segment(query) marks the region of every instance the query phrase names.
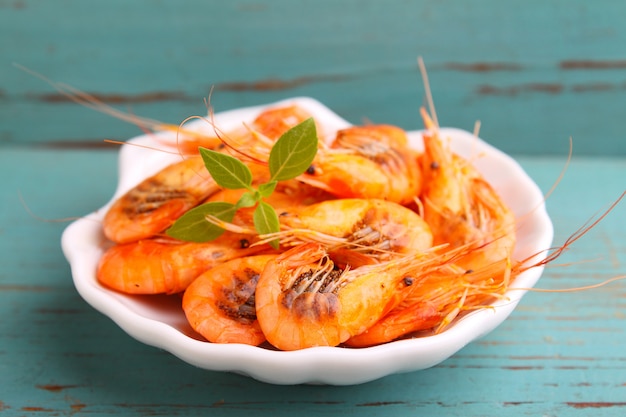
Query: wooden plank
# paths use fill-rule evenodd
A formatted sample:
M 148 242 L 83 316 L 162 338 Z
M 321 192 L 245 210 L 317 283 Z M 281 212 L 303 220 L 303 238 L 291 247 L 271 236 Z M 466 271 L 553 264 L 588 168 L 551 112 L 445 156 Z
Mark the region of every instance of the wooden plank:
M 477 118 L 483 122 L 483 137 L 509 153 L 566 155 L 569 136 L 573 136 L 577 155 L 626 155 L 624 133 L 626 34 L 621 18 L 626 12 L 625 3 L 551 0 L 539 3 L 484 1 L 477 5 L 455 0 L 442 3 L 432 0 L 419 2 L 391 1 L 304 2 L 194 1 L 185 2 L 140 0 L 130 3 L 119 0 L 85 2 L 65 0 L 62 7 L 50 2 L 2 2 L 0 49 L 9 62 L 18 62 L 58 80 L 110 99 L 133 113 L 177 123 L 188 115 L 205 113 L 202 100 L 215 85 L 213 102 L 217 111 L 302 95 L 315 97 L 355 124 L 365 119 L 397 124 L 408 129 L 418 128 L 417 107 L 422 104 L 424 94 L 416 64 L 417 55 L 425 57 L 442 124 L 471 130 Z M 56 142 L 101 142 L 102 137 L 120 139 L 136 135 L 138 130 L 61 101 L 47 85 L 9 65 L 0 66 L 0 144 Z
M 188 365 L 168 353 L 134 341 L 108 319 L 88 306 L 73 289 L 68 267 L 60 251 L 59 239 L 66 222 L 47 222 L 31 217 L 19 196 L 36 216 L 48 218 L 79 216 L 94 210 L 110 198 L 116 183 L 116 153 L 102 151 L 6 148 L 0 152 L 1 201 L 0 234 L 0 415 L 59 415 L 76 413 L 102 416 L 134 414 L 191 416 L 209 412 L 232 417 L 266 412 L 281 417 L 296 414 L 366 416 L 393 415 L 516 416 L 525 414 L 571 416 L 597 414 L 621 417 L 626 409 L 626 368 L 624 311 L 626 295 L 624 282 L 593 291 L 567 294 L 529 293 L 504 325 L 440 365 L 427 371 L 391 376 L 362 385 L 346 387 L 267 385 L 239 375 L 204 371 Z M 615 180 L 626 168 L 624 158 L 575 158 L 548 204 L 556 229 L 555 243 L 562 242 L 595 214 L 608 206 L 624 189 L 623 182 Z M 590 284 L 625 272 L 626 252 L 625 205 L 621 205 L 559 260 L 570 265 L 548 268 L 538 286 L 559 289 Z M 522 158 L 518 159 L 545 192 L 549 189 L 563 167 L 563 158 Z

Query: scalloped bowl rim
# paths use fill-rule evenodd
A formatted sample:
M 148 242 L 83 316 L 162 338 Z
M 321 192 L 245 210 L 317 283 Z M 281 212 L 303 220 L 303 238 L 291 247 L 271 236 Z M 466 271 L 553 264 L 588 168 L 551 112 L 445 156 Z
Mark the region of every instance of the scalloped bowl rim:
M 70 224 L 62 235 L 62 249 L 71 267 L 74 284 L 81 297 L 94 308 L 111 319 L 128 334 L 141 342 L 166 350 L 188 363 L 207 370 L 236 372 L 272 384 L 321 384 L 346 385 L 363 383 L 391 374 L 425 369 L 436 365 L 453 355 L 469 343 L 491 332 L 510 315 L 526 291 L 518 288 L 532 288 L 543 273 L 543 267 L 535 267 L 519 275 L 506 295 L 508 299 L 494 303 L 493 308 L 477 310 L 464 316 L 446 330 L 435 335 L 396 341 L 368 348 L 318 347 L 286 352 L 239 344 L 214 344 L 189 336 L 182 311 L 176 311 L 175 305 L 162 311 L 146 301 L 145 297 L 126 296 L 101 286 L 95 278 L 95 267 L 106 243 L 101 230 L 100 221 L 110 203 L 136 183 L 177 158 L 162 152 L 151 152 L 137 146 L 123 145 L 119 157 L 119 182 L 113 197 L 104 207 Z M 453 150 L 466 157 L 472 157 L 476 166 L 500 193 L 505 202 L 513 209 L 518 219 L 518 243 L 515 254 L 520 258 L 536 254 L 534 261 L 541 260 L 545 255 L 542 251 L 550 247 L 553 237 L 553 226 L 545 208 L 543 196 L 539 188 L 515 160 L 467 131 L 451 128 L 440 128 L 441 137 L 449 138 Z M 333 134 L 336 130 L 351 125 L 318 101 L 307 97 L 298 97 L 264 105 L 237 109 L 216 114 L 214 121 L 222 130 L 227 130 L 253 118 L 265 108 L 290 103 L 297 104 L 308 110 L 322 126 L 323 132 Z M 171 133 L 159 133 L 131 138 L 130 143 L 161 147 L 164 142 L 175 140 Z M 413 147 L 421 148 L 421 131 L 408 132 Z M 208 129 L 207 121 L 197 120 L 185 126 L 190 129 Z

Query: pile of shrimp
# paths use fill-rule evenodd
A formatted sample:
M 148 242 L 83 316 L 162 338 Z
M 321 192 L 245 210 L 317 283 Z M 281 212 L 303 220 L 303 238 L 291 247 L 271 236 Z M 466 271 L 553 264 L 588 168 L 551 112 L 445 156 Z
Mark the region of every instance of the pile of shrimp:
M 364 347 L 442 332 L 467 312 L 491 307 L 495 301 L 504 299 L 516 277 L 527 270 L 550 263 L 609 213 L 626 196 L 625 191 L 598 220 L 574 233 L 562 246 L 538 252 L 524 259 L 513 259 L 519 220 L 470 160 L 452 152 L 447 139 L 440 136 L 423 60 L 418 58 L 432 115 L 420 108 L 425 129 L 422 134 L 423 148 L 420 152 L 410 145 L 405 130 L 388 124 L 365 124 L 327 133 L 316 119 L 319 146 L 313 164 L 296 179 L 280 182 L 267 201 L 279 212 L 280 232 L 262 237 L 253 230 L 253 208 L 240 209 L 219 239 L 202 243 L 182 241 L 167 236 L 166 230 L 188 211 L 204 203 L 220 201 L 236 203 L 244 191 L 223 189 L 210 177 L 198 149 L 202 147 L 232 154 L 247 164 L 258 186 L 271 178 L 267 163 L 273 143 L 291 128 L 312 116 L 296 104 L 265 109 L 253 120 L 242 120 L 242 128 L 223 133 L 210 117 L 215 136 L 187 129 L 182 125 L 173 125 L 121 112 L 86 93 L 18 65 L 24 71 L 43 80 L 72 101 L 141 127 L 150 132 L 176 132 L 176 150 L 181 159 L 142 181 L 112 203 L 101 223 L 106 242 L 95 273 L 99 284 L 125 294 L 181 296 L 183 311 L 191 327 L 208 342 L 246 344 L 281 350 L 295 350 L 318 346 Z M 595 285 L 562 291 L 574 291 L 595 288 L 626 277 L 619 276 Z M 269 243 L 279 240 L 279 249 Z
M 182 298 L 182 308 L 191 327 L 210 343 L 241 343 L 283 350 L 294 350 L 318 346 L 366 347 L 405 338 L 444 331 L 455 319 L 469 311 L 484 308 L 503 297 L 513 279 L 531 265 L 511 259 L 516 241 L 516 219 L 511 210 L 468 160 L 452 152 L 427 111 L 420 111 L 425 125 L 422 152 L 410 147 L 406 132 L 396 126 L 369 124 L 345 128 L 328 135 L 318 123 L 318 135 L 332 138 L 330 142 L 321 139 L 314 162 L 306 172 L 292 180 L 281 182 L 268 200 L 280 216 L 280 232 L 267 236 L 254 234 L 251 209 L 240 209 L 221 237 L 204 243 L 179 241 L 167 236 L 164 231 L 187 211 L 203 203 L 214 201 L 236 202 L 242 191 L 221 189 L 210 176 L 197 150 L 199 145 L 241 156 L 259 182 L 268 179 L 267 156 L 273 142 L 290 128 L 312 116 L 298 106 L 288 105 L 264 110 L 252 121 L 244 121 L 244 127 L 215 137 L 183 136 L 178 148 L 186 150 L 185 157 L 136 185 L 112 204 L 103 218 L 103 232 L 110 243 L 98 263 L 96 276 L 101 285 L 126 294 L 179 294 Z M 277 238 L 281 242 L 278 250 L 268 243 Z

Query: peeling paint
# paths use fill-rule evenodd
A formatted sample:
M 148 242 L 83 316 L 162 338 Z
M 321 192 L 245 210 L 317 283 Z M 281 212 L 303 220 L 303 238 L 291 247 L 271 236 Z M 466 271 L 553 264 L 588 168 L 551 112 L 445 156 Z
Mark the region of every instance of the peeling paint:
M 537 93 L 558 94 L 566 92 L 583 93 L 597 92 L 614 91 L 622 90 L 626 89 L 626 83 L 620 84 L 601 82 L 591 82 L 589 83 L 574 84 L 570 86 L 554 83 L 533 83 L 501 87 L 487 84 L 481 85 L 476 89 L 476 93 L 480 95 L 509 96 L 515 96 L 524 93 Z
M 52 140 L 35 146 L 48 149 L 62 150 L 69 149 L 75 150 L 77 149 L 92 150 L 110 150 L 115 151 L 119 150 L 120 146 L 121 145 L 109 142 L 102 139 L 84 139 L 80 140 Z
M 448 63 L 444 64 L 444 68 L 454 70 L 469 72 L 482 72 L 505 71 L 518 71 L 524 69 L 520 64 L 512 63 L 498 63 L 478 62 L 476 63 Z
M 302 78 L 298 79 L 284 81 L 276 79 L 270 79 L 252 82 L 228 82 L 217 84 L 215 87 L 216 90 L 227 91 L 270 91 L 285 90 L 297 87 L 301 85 L 306 84 L 309 82 L 307 78 Z
M 73 412 L 79 412 L 83 410 L 86 406 L 86 404 L 78 403 L 74 404 L 73 404 L 70 406 Z
M 489 85 L 482 85 L 478 87 L 477 92 L 480 95 L 499 95 L 514 96 L 522 93 L 531 92 L 535 92 L 553 94 L 557 94 L 564 91 L 564 87 L 562 84 L 550 83 L 530 83 L 526 84 L 506 87 L 500 87 Z
M 391 405 L 396 405 L 405 404 L 404 402 L 398 401 L 385 401 L 381 402 L 376 402 L 366 403 L 356 404 L 356 406 L 365 407 L 375 407 Z
M 590 408 L 601 408 L 618 407 L 622 407 L 626 406 L 626 402 L 567 402 L 566 404 L 571 407 L 579 409 Z
M 328 76 L 315 76 L 301 77 L 290 80 L 269 79 L 247 82 L 226 82 L 215 84 L 215 90 L 239 92 L 244 91 L 276 91 L 292 89 L 300 86 L 317 82 L 322 82 L 331 81 L 333 82 L 346 80 L 349 77 L 340 75 L 332 75 Z
M 622 69 L 626 68 L 626 60 L 567 60 L 560 62 L 559 67 L 564 70 L 593 69 Z
M 78 385 L 63 385 L 51 384 L 48 384 L 44 385 L 36 385 L 37 388 L 52 392 L 59 392 L 65 389 L 78 387 L 76 386 Z
M 21 0 L 15 0 L 15 1 L 4 3 L 5 2 L 0 3 L 0 8 L 11 8 L 15 10 L 21 10 L 26 9 L 26 5 L 25 1 Z
M 25 406 L 21 408 L 22 411 L 37 412 L 51 412 L 55 410 L 51 409 L 42 407 L 32 406 Z
M 190 99 L 184 93 L 176 92 L 148 92 L 146 93 L 132 94 L 110 93 L 105 94 L 101 93 L 85 93 L 85 95 L 97 101 L 109 104 L 111 104 L 145 103 L 167 101 L 185 101 Z M 29 96 L 45 103 L 55 103 L 74 102 L 75 100 L 62 93 L 45 93 L 47 94 L 29 95 Z
M 571 89 L 575 92 L 595 92 L 608 91 L 616 89 L 616 85 L 609 83 L 590 83 L 584 84 L 573 85 Z

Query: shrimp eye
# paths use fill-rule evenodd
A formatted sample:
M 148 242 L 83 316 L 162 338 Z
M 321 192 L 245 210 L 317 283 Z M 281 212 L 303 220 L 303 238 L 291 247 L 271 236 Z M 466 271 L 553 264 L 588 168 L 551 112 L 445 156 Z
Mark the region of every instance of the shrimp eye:
M 433 170 L 435 170 L 439 168 L 440 166 L 438 162 L 434 161 L 432 163 L 431 161 L 430 168 Z
M 315 166 L 312 165 L 308 167 L 306 171 L 307 174 L 311 175 L 315 174 Z
M 473 269 L 469 269 L 465 271 L 465 274 L 470 274 L 474 272 Z
M 241 239 L 240 242 L 240 248 L 245 249 L 249 247 L 250 246 L 250 242 L 246 239 Z
M 407 287 L 412 285 L 414 283 L 414 279 L 411 277 L 405 277 L 403 280 L 404 283 Z

